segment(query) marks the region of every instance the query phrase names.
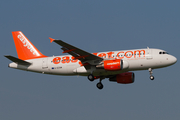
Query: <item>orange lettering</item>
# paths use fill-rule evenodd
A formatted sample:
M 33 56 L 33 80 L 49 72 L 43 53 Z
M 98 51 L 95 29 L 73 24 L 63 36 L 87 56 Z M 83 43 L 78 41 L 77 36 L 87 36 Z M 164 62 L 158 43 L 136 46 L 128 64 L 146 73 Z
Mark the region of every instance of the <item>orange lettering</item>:
M 67 56 L 63 57 L 62 58 L 62 63 L 69 63 L 70 61 L 69 57 Z
M 80 60 L 79 62 L 80 66 L 83 66 L 82 62 Z
M 117 55 L 118 58 L 123 59 L 124 57 L 124 52 L 121 52 L 120 51 Z M 120 55 L 122 53 L 123 53 L 123 56 L 121 58 Z
M 53 59 L 53 63 L 55 64 L 59 64 L 61 59 L 60 57 L 57 57 Z
M 102 57 L 106 56 L 106 54 L 105 53 L 101 53 L 97 56 Z
M 79 59 L 75 59 L 75 57 L 70 58 L 73 59 L 71 61 L 72 63 L 76 63 L 78 60 Z
M 134 52 L 134 58 L 135 58 L 137 54 L 135 53 L 138 52 L 139 54 L 139 58 L 141 54 L 142 51 L 144 55 L 145 58 L 145 50 L 137 50 L 135 51 Z
M 113 58 L 112 55 L 113 54 L 115 53 L 113 52 L 108 52 L 110 53 L 106 53 L 108 54 L 108 58 Z
M 127 51 L 125 54 L 126 58 L 131 58 L 132 57 L 133 53 L 132 51 Z M 131 54 L 131 56 L 126 56 L 128 55 L 126 54 L 130 52 Z
M 91 53 L 97 56 L 98 53 Z

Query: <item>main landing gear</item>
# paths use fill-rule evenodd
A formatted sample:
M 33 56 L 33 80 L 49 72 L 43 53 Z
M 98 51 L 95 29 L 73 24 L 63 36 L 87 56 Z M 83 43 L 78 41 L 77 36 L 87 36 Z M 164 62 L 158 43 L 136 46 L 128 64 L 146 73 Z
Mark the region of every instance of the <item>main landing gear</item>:
M 152 75 L 153 71 L 152 73 L 152 68 L 147 69 L 149 70 L 150 75 L 150 79 L 153 80 L 154 80 L 154 76 Z
M 93 74 L 89 74 L 88 77 L 88 78 L 90 81 L 94 81 L 94 77 Z
M 105 78 L 100 77 L 100 80 L 96 85 L 98 89 L 103 89 L 103 85 L 101 81 Z M 95 78 L 94 78 L 93 74 L 89 74 L 88 77 L 88 78 L 90 81 L 94 81 Z

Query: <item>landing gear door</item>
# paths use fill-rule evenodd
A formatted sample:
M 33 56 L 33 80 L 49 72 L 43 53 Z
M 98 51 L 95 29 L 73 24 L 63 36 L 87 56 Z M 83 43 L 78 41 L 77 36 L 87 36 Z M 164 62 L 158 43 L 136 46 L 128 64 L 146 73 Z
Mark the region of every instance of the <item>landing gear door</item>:
M 146 53 L 146 59 L 150 59 L 148 60 L 153 59 L 152 54 L 152 49 L 147 48 Z

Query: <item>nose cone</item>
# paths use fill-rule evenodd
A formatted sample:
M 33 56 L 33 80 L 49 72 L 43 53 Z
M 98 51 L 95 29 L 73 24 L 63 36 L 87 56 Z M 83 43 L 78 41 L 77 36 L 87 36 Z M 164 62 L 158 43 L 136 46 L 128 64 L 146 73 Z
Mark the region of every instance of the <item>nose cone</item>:
M 177 58 L 173 56 L 171 56 L 170 60 L 171 64 L 175 64 L 177 62 Z

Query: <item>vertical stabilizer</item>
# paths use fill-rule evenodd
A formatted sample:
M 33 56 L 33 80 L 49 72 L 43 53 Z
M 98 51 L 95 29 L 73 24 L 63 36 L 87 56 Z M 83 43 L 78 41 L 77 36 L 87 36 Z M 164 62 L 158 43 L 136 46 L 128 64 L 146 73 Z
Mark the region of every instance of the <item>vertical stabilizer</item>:
M 36 58 L 47 57 L 41 53 L 28 39 L 21 31 L 15 31 L 13 32 L 12 33 L 13 37 L 17 52 L 18 56 L 19 59 L 24 60 L 32 59 Z

